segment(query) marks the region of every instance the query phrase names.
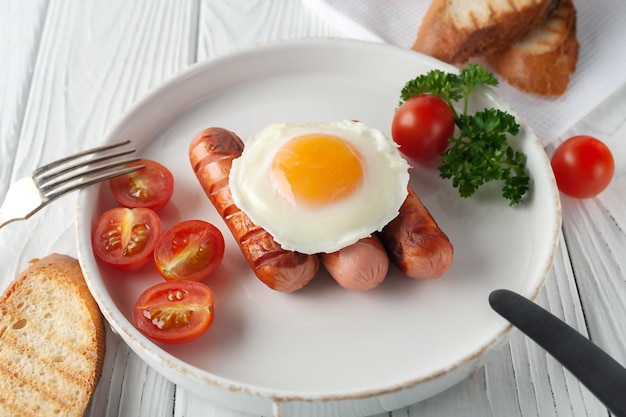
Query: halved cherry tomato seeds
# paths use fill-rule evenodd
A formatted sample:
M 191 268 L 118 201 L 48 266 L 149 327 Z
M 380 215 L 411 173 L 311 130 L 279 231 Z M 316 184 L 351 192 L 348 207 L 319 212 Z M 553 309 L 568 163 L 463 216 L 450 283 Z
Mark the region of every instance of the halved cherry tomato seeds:
M 114 198 L 122 207 L 135 208 L 139 207 L 148 208 L 157 211 L 164 207 L 169 201 L 173 193 L 174 183 L 174 179 L 172 173 L 163 165 L 155 161 L 148 159 L 142 159 L 127 166 L 145 165 L 142 169 L 123 175 L 114 178 L 109 181 L 109 185 Z
M 181 280 L 200 281 L 211 275 L 219 266 L 224 256 L 225 244 L 223 236 L 219 229 L 210 223 L 200 220 L 188 220 L 177 224 L 165 232 L 156 245 L 154 256 L 156 266 L 160 274 L 167 280 Z
M 151 259 L 157 242 L 161 235 L 162 228 L 160 219 L 154 211 L 146 208 L 137 208 L 133 209 L 117 207 L 104 212 L 97 220 L 92 232 L 92 247 L 95 255 L 109 265 L 122 270 L 132 270 L 140 268 Z
M 140 295 L 134 307 L 134 317 L 136 328 L 146 336 L 158 341 L 172 343 L 180 343 L 192 340 L 203 334 L 212 324 L 214 317 L 214 296 L 212 290 L 204 284 L 197 282 L 181 280 L 179 281 L 165 281 L 150 287 Z

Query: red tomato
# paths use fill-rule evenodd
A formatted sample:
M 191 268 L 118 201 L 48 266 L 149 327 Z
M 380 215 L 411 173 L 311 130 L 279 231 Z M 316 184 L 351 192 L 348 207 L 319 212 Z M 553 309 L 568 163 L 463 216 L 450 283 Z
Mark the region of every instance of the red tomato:
M 113 178 L 109 182 L 110 188 L 115 199 L 121 206 L 132 208 L 140 207 L 147 208 L 157 211 L 164 207 L 170 199 L 173 193 L 174 183 L 173 175 L 166 167 L 155 161 L 147 159 L 142 159 L 137 162 L 128 165 L 130 166 L 145 165 L 143 169 Z
M 591 136 L 579 135 L 568 139 L 558 146 L 551 159 L 551 163 L 558 187 L 563 193 L 576 198 L 587 198 L 595 196 L 604 190 L 610 182 L 614 173 L 614 161 L 611 151 L 603 142 Z
M 444 152 L 448 145 L 448 140 L 453 136 L 455 127 L 454 113 L 444 100 L 436 96 L 428 94 L 422 94 L 411 98 L 402 104 L 395 113 L 392 123 L 391 131 L 393 140 L 399 145 L 399 150 L 408 157 L 419 162 L 425 162 L 434 158 Z
M 163 234 L 159 240 L 155 249 L 154 258 L 156 266 L 162 276 L 167 280 L 182 280 L 199 281 L 205 279 L 217 269 L 224 257 L 225 245 L 223 236 L 219 229 L 207 222 L 199 220 L 188 220 L 177 224 Z
M 136 328 L 145 335 L 157 341 L 173 343 L 181 343 L 195 339 L 205 332 L 212 323 L 214 316 L 214 298 L 212 290 L 207 286 L 201 283 L 181 280 L 162 282 L 151 287 L 141 294 L 134 306 L 134 317 Z
M 161 233 L 161 222 L 157 214 L 152 210 L 144 208 L 129 209 L 125 208 L 115 208 L 107 211 L 99 217 L 92 231 L 92 246 L 95 255 L 109 265 L 122 270 L 133 270 L 142 266 L 152 258 L 153 252 Z

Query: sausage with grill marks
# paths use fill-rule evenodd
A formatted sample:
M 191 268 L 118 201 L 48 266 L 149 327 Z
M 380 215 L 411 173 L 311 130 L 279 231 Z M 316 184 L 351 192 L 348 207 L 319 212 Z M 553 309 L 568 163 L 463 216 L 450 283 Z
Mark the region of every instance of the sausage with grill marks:
M 241 155 L 244 145 L 240 138 L 234 133 L 222 128 L 212 127 L 202 131 L 192 140 L 189 150 L 189 157 L 193 170 L 206 194 L 227 225 L 254 273 L 262 282 L 272 289 L 283 292 L 293 292 L 305 286 L 317 273 L 320 261 L 316 255 L 308 255 L 282 249 L 269 233 L 252 222 L 249 217 L 234 204 L 228 183 L 228 179 L 233 159 Z
M 379 235 L 391 261 L 405 274 L 415 279 L 436 278 L 442 275 L 449 267 L 453 258 L 453 247 L 447 235 L 441 230 L 428 210 L 414 191 L 409 187 L 407 197 L 399 211 L 399 215 L 382 229 Z

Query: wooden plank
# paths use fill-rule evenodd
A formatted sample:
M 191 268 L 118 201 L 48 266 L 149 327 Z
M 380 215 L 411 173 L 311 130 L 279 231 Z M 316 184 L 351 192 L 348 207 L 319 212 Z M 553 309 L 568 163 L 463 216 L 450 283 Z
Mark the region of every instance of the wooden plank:
M 0 7 L 2 11 L 0 15 L 0 72 L 0 154 L 6 157 L 0 169 L 0 196 L 4 194 L 12 162 L 8 157 L 14 155 L 31 81 L 32 73 L 36 58 L 47 6 L 47 0 L 41 0 L 18 2 L 7 0 L 0 0 Z
M 124 111 L 148 91 L 191 63 L 190 42 L 194 34 L 188 32 L 196 5 L 191 1 L 173 3 L 144 1 L 78 2 L 58 0 L 51 3 L 35 70 L 32 89 L 20 138 L 20 148 L 16 156 L 25 162 L 15 173 L 23 174 L 41 162 L 37 156 L 43 154 L 48 158 L 60 157 L 69 150 L 61 144 L 68 143 L 75 150 L 100 143 L 104 134 Z
M 12 178 L 20 131 L 22 125 L 33 72 L 35 64 L 48 3 L 48 0 L 22 1 L 0 0 L 0 65 L 0 200 L 4 197 Z M 9 262 L 20 258 L 19 250 L 11 245 L 2 245 L 3 249 L 0 259 L 3 273 L 0 277 L 0 289 L 4 289 L 15 275 L 26 266 L 22 263 Z M 10 240 L 9 232 L 1 231 L 0 236 L 0 244 Z
M 0 168 L 2 186 L 26 174 L 42 163 L 100 143 L 105 133 L 122 114 L 148 91 L 195 61 L 197 1 L 156 2 L 145 0 L 86 1 L 50 0 L 49 5 L 43 1 L 38 11 L 24 10 L 34 6 L 33 2 L 10 2 L 12 14 L 6 14 L 3 1 L 2 23 L 15 18 L 15 26 L 25 25 L 19 32 L 25 42 L 13 42 L 8 38 L 2 40 L 2 57 L 17 57 L 23 62 L 1 79 L 20 88 L 7 93 L 7 100 L 16 105 L 11 113 L 2 111 L 2 154 L 15 163 Z M 109 331 L 104 372 L 88 416 L 150 416 L 173 415 L 174 385 L 154 372 L 115 335 Z M 74 222 L 75 196 L 62 198 L 27 221 L 9 225 L 0 231 L 0 243 L 3 286 L 20 270 L 24 269 L 28 259 L 43 256 L 54 251 L 76 256 Z M 37 232 L 42 229 L 46 230 L 46 235 Z
M 626 315 L 626 304 L 623 299 L 626 292 L 626 280 L 624 274 L 626 270 L 626 258 L 623 254 L 626 243 L 626 235 L 624 231 L 626 223 L 626 200 L 623 190 L 626 171 L 626 116 L 626 84 L 569 132 L 569 135 L 586 134 L 594 136 L 605 142 L 615 157 L 615 174 L 612 182 L 606 190 L 594 199 L 578 200 L 563 196 L 563 211 L 568 220 L 564 225 L 564 233 L 570 251 L 574 273 L 588 326 L 591 339 L 611 354 L 617 361 L 626 366 L 626 323 L 623 319 Z
M 564 239 L 561 237 L 560 245 L 554 267 L 552 272 L 548 277 L 545 288 L 540 297 L 539 303 L 588 338 L 587 327 L 583 313 L 573 272 L 571 268 L 571 262 Z M 533 348 L 540 351 L 546 356 L 547 369 L 556 415 L 561 416 L 606 416 L 607 408 L 589 392 L 570 372 L 566 370 L 553 358 L 542 351 L 536 344 Z
M 177 387 L 176 392 L 176 399 L 174 416 L 178 416 L 191 417 L 195 416 L 212 417 L 258 417 L 253 415 L 223 407 L 213 403 L 206 401 L 199 397 L 190 393 L 181 387 Z
M 340 31 L 328 24 L 316 15 L 310 12 L 300 1 L 286 0 L 269 1 L 265 0 L 200 0 L 200 10 L 197 59 L 201 61 L 230 50 L 248 47 L 259 43 L 282 39 L 312 36 L 320 37 L 329 36 L 340 36 Z
M 499 353 L 509 357 L 495 358 L 485 365 L 487 376 L 487 389 L 490 400 L 491 415 L 524 416 L 607 416 L 607 410 L 579 381 L 559 364 L 554 358 L 515 328 L 507 348 Z M 570 264 L 565 241 L 561 238 L 554 266 L 547 278 L 545 286 L 538 297 L 537 302 L 586 336 L 586 327 L 580 303 L 576 295 L 576 286 Z M 514 368 L 511 373 L 510 362 Z
M 174 397 L 175 385 L 159 375 L 134 353 L 123 341 L 107 328 L 107 352 L 103 368 L 103 373 L 89 408 L 85 414 L 86 417 L 144 416 L 149 417 L 165 415 L 171 415 L 174 407 Z

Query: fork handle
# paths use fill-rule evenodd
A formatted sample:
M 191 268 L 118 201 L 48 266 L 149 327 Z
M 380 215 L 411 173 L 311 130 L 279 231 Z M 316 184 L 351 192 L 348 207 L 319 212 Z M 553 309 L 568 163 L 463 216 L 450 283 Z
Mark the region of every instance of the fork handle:
M 14 183 L 10 186 L 0 207 L 0 227 L 17 220 L 23 220 L 29 217 L 42 207 L 42 200 L 40 192 L 31 177 L 24 177 Z

